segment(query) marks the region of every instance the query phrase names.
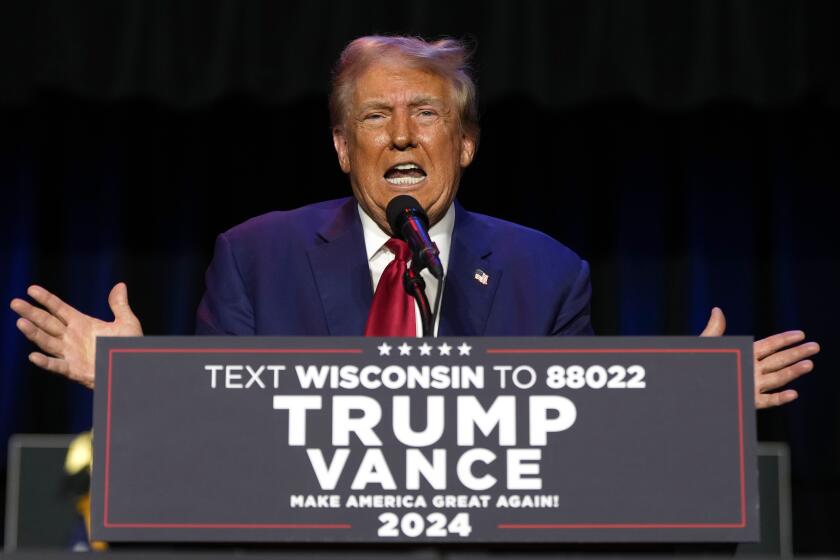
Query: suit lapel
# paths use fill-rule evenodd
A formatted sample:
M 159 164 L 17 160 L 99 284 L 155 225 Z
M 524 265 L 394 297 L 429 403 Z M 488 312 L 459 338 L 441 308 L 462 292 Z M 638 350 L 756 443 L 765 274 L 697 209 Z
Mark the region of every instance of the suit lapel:
M 492 267 L 491 230 L 456 203 L 456 217 L 441 309 L 439 332 L 440 336 L 480 336 L 485 333 L 486 325 L 499 283 L 502 271 Z
M 372 298 L 371 278 L 365 248 L 363 231 L 357 211 L 355 199 L 351 198 L 337 210 L 335 217 L 317 232 L 322 242 L 309 249 L 307 253 L 324 310 L 330 335 L 347 336 L 361 336 L 364 332 L 364 328 Z

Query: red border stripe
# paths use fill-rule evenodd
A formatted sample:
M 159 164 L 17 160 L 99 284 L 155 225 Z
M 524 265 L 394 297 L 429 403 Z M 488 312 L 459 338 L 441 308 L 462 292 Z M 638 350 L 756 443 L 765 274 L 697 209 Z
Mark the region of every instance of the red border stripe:
M 496 528 L 503 529 L 652 529 L 675 528 L 687 528 L 685 529 L 698 528 L 704 529 L 711 528 L 743 528 L 743 524 L 733 523 L 694 523 L 672 524 L 631 524 L 626 524 L 499 524 Z
M 489 354 L 576 354 L 589 353 L 598 354 L 621 353 L 732 353 L 736 355 L 738 400 L 739 444 L 740 523 L 624 524 L 498 524 L 497 529 L 651 529 L 674 528 L 742 528 L 746 526 L 746 507 L 743 392 L 742 374 L 742 357 L 740 349 L 663 349 L 659 348 L 641 349 L 557 349 L 546 348 L 526 349 L 503 349 L 496 348 L 485 350 Z M 110 443 L 113 353 L 208 353 L 307 354 L 362 354 L 362 349 L 245 349 L 241 348 L 225 349 L 168 348 L 164 349 L 144 348 L 140 349 L 109 349 L 105 472 L 104 511 L 104 525 L 108 528 L 137 528 L 258 529 L 348 529 L 353 527 L 349 524 L 249 524 L 153 523 L 109 523 L 108 511 L 110 476 Z
M 244 353 L 267 354 L 359 354 L 363 353 L 363 349 L 351 349 L 319 348 L 311 349 L 301 348 L 279 349 L 251 348 L 210 348 L 206 349 L 186 348 L 140 348 L 136 349 L 111 349 L 108 353 L 157 353 L 161 354 L 182 353 L 198 353 L 217 354 L 222 353 L 239 354 Z
M 106 446 L 105 469 L 104 507 L 104 522 L 107 527 L 108 524 L 108 517 L 110 469 L 111 415 L 112 391 L 112 380 L 113 358 L 113 353 L 109 351 L 108 370 L 107 405 L 106 428 Z
M 737 353 L 740 357 L 740 350 L 736 349 L 650 349 L 643 348 L 623 349 L 558 349 L 546 348 L 524 349 L 502 349 L 494 348 L 485 350 L 489 354 L 521 354 L 525 353 L 534 354 L 570 354 L 593 353 L 625 353 L 629 354 L 640 353 Z
M 248 524 L 244 523 L 144 523 L 112 523 L 105 526 L 111 528 L 149 528 L 164 529 L 168 528 L 179 529 L 292 529 L 349 529 L 353 526 L 345 523 L 329 524 L 282 523 L 275 524 L 267 523 Z
M 567 349 L 547 348 L 525 349 L 518 348 L 512 349 L 495 348 L 485 350 L 489 354 L 586 354 L 613 354 L 617 353 L 638 354 L 646 353 L 661 354 L 713 353 L 724 354 L 730 353 L 736 355 L 738 404 L 740 508 L 740 523 L 694 523 L 604 524 L 523 524 L 502 523 L 497 525 L 497 529 L 656 529 L 729 528 L 746 528 L 746 509 L 744 429 L 742 354 L 740 349 L 666 349 L 662 348 L 604 349 Z
M 107 528 L 134 528 L 227 529 L 350 529 L 353 525 L 345 523 L 327 524 L 279 523 L 272 524 L 198 523 L 113 523 L 109 521 L 110 451 L 112 387 L 113 354 L 137 354 L 152 353 L 167 354 L 180 353 L 237 354 L 246 353 L 269 354 L 363 354 L 363 349 L 344 349 L 326 348 L 304 349 L 277 349 L 213 348 L 207 349 L 185 348 L 139 348 L 137 349 L 109 349 L 107 404 L 105 476 L 103 525 Z

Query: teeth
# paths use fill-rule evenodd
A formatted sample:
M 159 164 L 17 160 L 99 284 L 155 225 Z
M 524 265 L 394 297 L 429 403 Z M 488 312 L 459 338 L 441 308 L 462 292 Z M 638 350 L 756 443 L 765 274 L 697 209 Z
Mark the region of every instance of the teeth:
M 407 163 L 403 164 L 399 164 L 394 166 L 394 169 L 401 170 L 403 170 L 420 169 L 418 165 L 411 163 Z
M 385 178 L 390 184 L 402 186 L 411 185 L 417 184 L 425 179 L 425 177 L 401 177 L 397 178 Z

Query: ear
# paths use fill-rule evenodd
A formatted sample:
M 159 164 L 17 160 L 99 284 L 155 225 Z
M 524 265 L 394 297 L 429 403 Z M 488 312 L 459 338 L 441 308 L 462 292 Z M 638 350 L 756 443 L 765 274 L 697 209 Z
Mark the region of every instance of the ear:
M 473 159 L 475 154 L 477 143 L 475 138 L 468 134 L 463 134 L 461 143 L 460 164 L 461 168 L 465 168 L 469 166 Z
M 332 131 L 333 140 L 335 151 L 336 151 L 340 167 L 344 173 L 349 173 L 351 169 L 350 164 L 349 153 L 346 135 L 345 134 L 343 128 L 339 127 L 334 127 Z

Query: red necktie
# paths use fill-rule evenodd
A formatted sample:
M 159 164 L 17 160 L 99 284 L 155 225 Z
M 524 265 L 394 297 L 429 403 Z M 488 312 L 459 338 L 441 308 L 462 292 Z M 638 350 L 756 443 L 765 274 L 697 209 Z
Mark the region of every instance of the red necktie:
M 410 253 L 408 246 L 404 241 L 392 237 L 386 244 L 387 248 L 395 254 L 395 258 L 385 268 L 376 288 L 365 330 L 365 336 L 397 336 L 412 337 L 416 336 L 415 310 L 414 299 L 404 290 L 403 279 Z

